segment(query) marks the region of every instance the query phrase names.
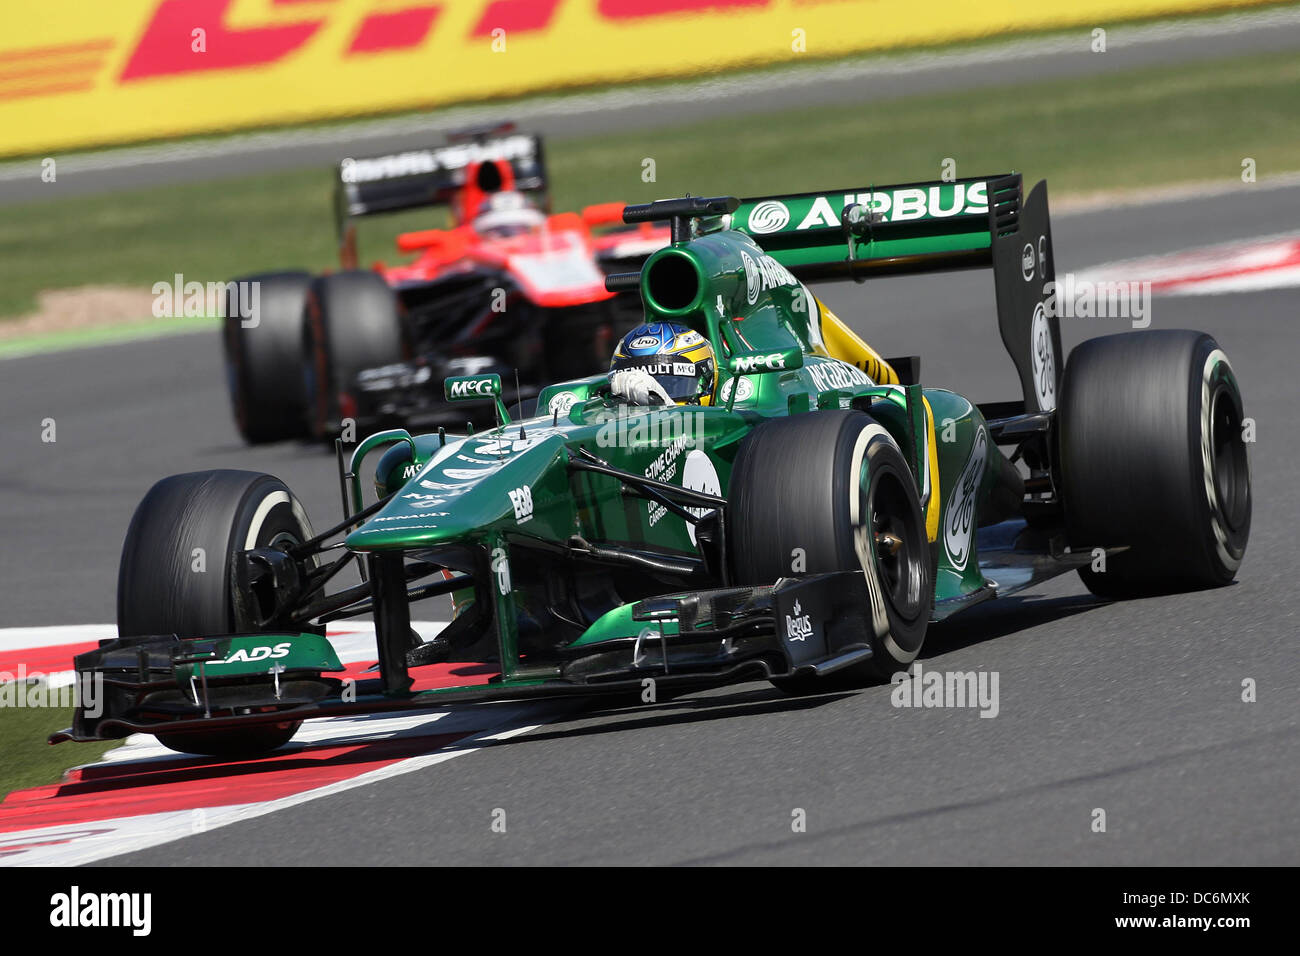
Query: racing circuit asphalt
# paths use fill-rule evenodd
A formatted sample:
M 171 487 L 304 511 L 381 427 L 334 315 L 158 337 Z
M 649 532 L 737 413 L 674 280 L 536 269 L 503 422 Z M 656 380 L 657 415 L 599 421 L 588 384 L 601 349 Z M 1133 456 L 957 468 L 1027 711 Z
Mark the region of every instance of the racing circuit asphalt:
M 1300 785 L 1300 661 L 1295 650 L 1296 515 L 1300 512 L 1296 291 L 1156 299 L 1152 328 L 1189 327 L 1213 332 L 1232 360 L 1259 435 L 1252 449 L 1255 523 L 1238 584 L 1216 591 L 1114 604 L 1092 599 L 1073 575 L 932 629 L 921 660 L 924 668 L 997 672 L 1000 713 L 983 720 L 976 710 L 894 708 L 887 688 L 793 700 L 758 682 L 618 712 L 592 706 L 538 712 L 556 718 L 538 729 L 439 765 L 105 862 L 112 864 L 747 863 L 1296 864 L 1300 859 L 1295 793 Z M 205 333 L 0 362 L 0 528 L 0 626 L 113 621 L 117 554 L 133 507 L 155 478 L 177 471 L 235 466 L 275 473 L 299 493 L 319 526 L 339 511 L 332 456 L 307 446 L 244 448 L 230 421 L 216 336 Z M 923 380 L 985 400 L 1015 398 L 1010 365 L 995 331 L 991 272 L 822 288 L 827 303 L 886 355 L 921 354 Z M 1058 273 L 1120 258 L 1294 230 L 1300 188 L 1261 189 L 1216 198 L 1058 217 L 1054 224 Z M 1122 320 L 1065 320 L 1066 344 L 1127 327 Z M 1258 703 L 1240 701 L 1245 678 L 1258 681 Z M 489 828 L 495 807 L 509 814 L 505 835 Z M 1107 833 L 1091 832 L 1094 808 L 1107 811 Z M 39 438 L 46 417 L 57 421 L 57 442 Z M 807 833 L 791 832 L 795 808 L 806 811 Z

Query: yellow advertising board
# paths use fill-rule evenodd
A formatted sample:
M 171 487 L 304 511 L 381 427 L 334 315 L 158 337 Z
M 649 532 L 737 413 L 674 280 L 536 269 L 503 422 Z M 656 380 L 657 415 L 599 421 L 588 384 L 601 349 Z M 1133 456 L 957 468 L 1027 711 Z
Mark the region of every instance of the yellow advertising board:
M 47 154 L 71 148 L 417 108 L 561 88 L 657 77 L 691 76 L 730 68 L 977 38 L 1000 33 L 1066 27 L 1103 27 L 1123 19 L 1255 5 L 1265 0 L 983 0 L 481 0 L 46 0 L 24 3 L 9 0 L 0 35 L 0 155 Z

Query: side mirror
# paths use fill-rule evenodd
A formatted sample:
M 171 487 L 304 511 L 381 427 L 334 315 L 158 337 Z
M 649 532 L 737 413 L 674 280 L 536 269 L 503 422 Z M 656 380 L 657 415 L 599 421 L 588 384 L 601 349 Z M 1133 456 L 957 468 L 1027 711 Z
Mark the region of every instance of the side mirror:
M 496 406 L 497 414 L 502 425 L 509 424 L 511 420 L 504 403 L 501 399 L 501 377 L 495 373 L 486 375 L 449 377 L 444 380 L 444 393 L 447 400 L 453 402 L 493 400 Z
M 444 394 L 447 401 L 464 401 L 490 399 L 499 397 L 501 393 L 501 382 L 498 374 L 491 374 L 479 376 L 467 376 L 447 377 L 444 382 Z

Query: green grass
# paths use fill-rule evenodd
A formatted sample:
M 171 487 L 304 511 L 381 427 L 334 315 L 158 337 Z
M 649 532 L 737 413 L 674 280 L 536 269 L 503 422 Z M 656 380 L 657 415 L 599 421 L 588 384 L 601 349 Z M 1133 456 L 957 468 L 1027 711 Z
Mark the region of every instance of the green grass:
M 682 194 L 755 194 L 939 178 L 944 158 L 956 159 L 958 176 L 1018 169 L 1034 179 L 1048 177 L 1055 196 L 1201 180 L 1239 181 L 1242 158 L 1255 158 L 1260 176 L 1300 169 L 1300 115 L 1294 93 L 1300 86 L 1300 55 L 1287 53 L 1070 80 L 1020 83 L 1010 87 L 760 115 L 648 131 L 559 141 L 548 152 L 557 209 L 610 200 L 634 202 Z M 94 283 L 150 285 L 180 271 L 188 279 L 215 280 L 270 267 L 322 268 L 335 262 L 329 169 L 311 169 L 8 207 L 0 224 L 0 317 L 30 312 L 40 290 Z M 362 257 L 395 259 L 391 238 L 400 229 L 440 224 L 440 213 L 425 211 L 362 224 Z M 655 159 L 656 182 L 641 181 L 644 158 Z
M 94 761 L 119 743 L 63 744 L 53 748 L 45 742 L 49 734 L 71 725 L 71 712 L 51 708 L 2 707 L 0 711 L 0 799 L 11 791 L 58 782 L 68 767 Z

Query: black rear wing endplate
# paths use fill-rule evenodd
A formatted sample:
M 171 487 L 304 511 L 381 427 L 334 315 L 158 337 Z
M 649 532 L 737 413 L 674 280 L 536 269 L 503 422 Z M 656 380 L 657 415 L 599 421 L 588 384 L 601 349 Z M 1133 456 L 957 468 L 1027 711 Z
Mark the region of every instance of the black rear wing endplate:
M 999 331 L 1020 377 L 1026 413 L 1054 411 L 1063 370 L 1059 319 L 1047 303 L 1055 288 L 1054 262 L 1046 181 L 1040 181 L 1025 199 L 1022 194 L 1022 177 L 1017 174 L 989 182 L 989 224 Z

